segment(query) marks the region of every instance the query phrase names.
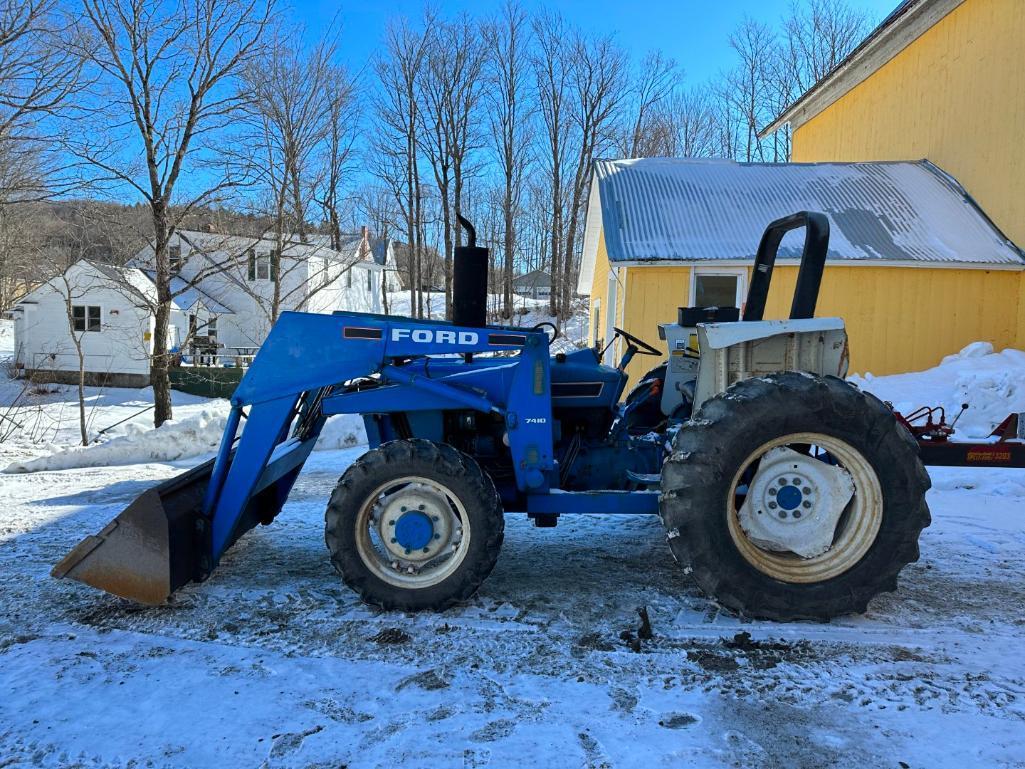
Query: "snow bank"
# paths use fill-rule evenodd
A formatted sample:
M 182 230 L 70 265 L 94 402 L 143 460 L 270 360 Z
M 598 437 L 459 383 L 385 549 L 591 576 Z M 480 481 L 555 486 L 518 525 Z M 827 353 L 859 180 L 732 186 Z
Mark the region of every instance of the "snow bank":
M 944 406 L 949 421 L 955 417 L 964 402 L 970 406 L 956 425 L 957 438 L 985 438 L 1008 414 L 1025 412 L 1025 352 L 1009 348 L 997 353 L 988 342 L 973 342 L 956 354 L 948 356 L 936 367 L 921 372 L 877 377 L 870 375 L 851 377 L 851 381 L 882 399 L 891 402 L 896 410 L 906 414 L 921 406 Z
M 120 435 L 89 446 L 73 446 L 55 447 L 53 453 L 38 458 L 13 462 L 2 472 L 17 473 L 144 463 L 154 461 L 171 461 L 204 455 L 216 452 L 226 423 L 227 409 L 217 409 L 214 401 L 212 407 L 181 420 L 172 420 L 157 428 L 147 428 L 139 424 L 127 424 Z M 334 450 L 353 447 L 367 442 L 362 418 L 355 415 L 338 415 L 329 418 L 316 445 L 316 450 Z
M 368 443 L 362 416 L 350 414 L 344 414 L 328 417 L 314 450 L 334 450 L 347 448 Z
M 27 461 L 17 461 L 9 465 L 4 472 L 17 473 L 140 463 L 151 461 L 169 461 L 214 452 L 219 444 L 226 420 L 226 412 L 210 409 L 205 409 L 199 413 L 178 421 L 169 421 L 160 427 L 147 429 L 137 424 L 128 424 L 123 434 L 103 442 L 84 446 L 61 447 L 52 454 Z

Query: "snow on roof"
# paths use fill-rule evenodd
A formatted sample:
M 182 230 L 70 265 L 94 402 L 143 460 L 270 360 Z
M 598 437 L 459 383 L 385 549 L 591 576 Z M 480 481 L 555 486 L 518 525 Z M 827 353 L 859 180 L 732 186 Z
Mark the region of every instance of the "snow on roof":
M 219 300 L 195 285 L 191 285 L 183 279 L 177 276 L 172 276 L 170 282 L 170 288 L 174 304 L 186 311 L 199 301 L 208 311 L 218 314 L 235 314 L 233 310 Z M 155 270 L 140 270 L 145 276 L 152 286 L 155 286 Z
M 129 267 L 120 267 L 100 262 L 82 259 L 81 261 L 109 278 L 114 284 L 127 287 L 129 291 L 138 294 L 140 299 L 151 304 L 157 301 L 156 289 L 153 284 L 140 269 Z
M 958 182 L 929 162 L 745 164 L 724 160 L 649 159 L 596 161 L 587 216 L 579 290 L 589 292 L 600 233 L 604 232 L 606 251 L 611 262 L 753 260 L 764 227 L 775 219 L 800 210 L 822 211 L 829 217 L 831 228 L 829 259 L 859 262 L 972 264 L 1022 266 L 1025 262 L 1024 254 L 995 227 Z M 779 251 L 780 258 L 799 258 L 804 233 L 796 230 L 785 237 Z
M 255 237 L 180 229 L 176 232 L 195 248 L 206 253 L 224 252 L 234 254 L 243 254 L 247 249 L 257 246 L 268 249 L 276 248 L 276 239 L 269 237 Z M 347 255 L 331 249 L 329 236 L 310 233 L 303 242 L 296 235 L 285 238 L 283 252 L 285 256 L 300 257 L 317 256 L 342 260 L 346 259 Z M 343 251 L 347 243 L 343 237 Z

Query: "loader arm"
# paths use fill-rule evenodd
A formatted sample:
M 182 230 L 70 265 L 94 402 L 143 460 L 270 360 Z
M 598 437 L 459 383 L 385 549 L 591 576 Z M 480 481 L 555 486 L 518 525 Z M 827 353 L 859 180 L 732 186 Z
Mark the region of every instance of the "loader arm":
M 206 579 L 228 548 L 244 533 L 259 523 L 268 523 L 279 513 L 329 414 L 386 412 L 409 409 L 395 404 L 414 401 L 500 414 L 506 421 L 511 450 L 528 459 L 516 466 L 518 487 L 546 492 L 554 472 L 550 407 L 548 337 L 543 331 L 501 327 L 465 327 L 443 322 L 344 312 L 329 315 L 283 312 L 232 396 L 227 424 L 214 460 L 148 491 L 99 533 L 84 540 L 53 569 L 54 576 L 67 576 L 121 596 L 149 604 L 159 603 L 188 581 Z M 416 365 L 427 356 L 470 355 L 486 352 L 520 353 L 495 364 L 511 368 L 504 387 L 488 390 L 458 382 L 431 379 L 425 365 Z M 362 393 L 333 392 L 334 386 L 374 374 L 393 386 Z

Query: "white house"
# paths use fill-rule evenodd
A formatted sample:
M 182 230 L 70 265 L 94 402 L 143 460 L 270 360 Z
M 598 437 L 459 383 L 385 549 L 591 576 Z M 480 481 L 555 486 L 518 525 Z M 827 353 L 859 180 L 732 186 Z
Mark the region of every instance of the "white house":
M 120 269 L 80 259 L 61 275 L 27 293 L 10 313 L 14 318 L 16 366 L 49 381 L 73 381 L 80 367 L 75 339 L 80 339 L 88 383 L 127 386 L 142 386 L 148 382 L 149 358 L 152 348 L 153 317 L 150 308 L 156 299 L 155 287 L 140 270 Z
M 398 289 L 393 255 L 387 242 L 376 257 L 374 246 L 365 228 L 360 233 L 344 233 L 339 251 L 330 248 L 329 236 L 313 235 L 305 243 L 292 240 L 285 243 L 279 260 L 272 258 L 278 247 L 275 240 L 184 230 L 178 231 L 169 245 L 169 257 L 175 280 L 172 289 L 173 298 L 183 309 L 176 339 L 186 341 L 191 327 L 193 335 L 208 336 L 230 355 L 233 350 L 250 350 L 261 345 L 270 329 L 276 285 L 278 293 L 278 311 L 295 310 L 325 314 L 338 310 L 381 312 L 382 290 Z M 129 262 L 153 276 L 152 246 L 145 247 Z M 204 296 L 213 299 L 217 306 L 211 306 Z
M 344 233 L 339 250 L 330 249 L 328 237 L 316 235 L 304 242 L 286 241 L 279 259 L 271 258 L 277 247 L 276 240 L 183 230 L 176 233 L 169 244 L 172 302 L 169 348 L 180 353 L 184 363 L 234 364 L 247 361 L 262 343 L 270 329 L 276 288 L 278 312 L 292 310 L 321 313 L 343 310 L 381 312 L 383 291 L 399 290 L 392 243 L 383 239 L 371 240 L 365 228 L 359 233 Z M 17 360 L 25 369 L 67 380 L 63 373 L 78 371 L 77 353 L 68 326 L 62 289 L 73 283 L 74 305 L 84 307 L 83 329 L 78 332 L 87 348 L 86 365 L 89 380 L 139 387 L 148 381 L 148 357 L 151 351 L 155 294 L 152 246 L 146 246 L 122 270 L 85 260 L 23 298 L 14 311 Z

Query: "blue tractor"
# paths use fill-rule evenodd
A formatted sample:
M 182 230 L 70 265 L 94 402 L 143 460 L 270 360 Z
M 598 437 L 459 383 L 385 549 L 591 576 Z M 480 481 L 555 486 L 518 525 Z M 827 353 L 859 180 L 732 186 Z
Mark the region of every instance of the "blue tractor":
M 440 610 L 471 597 L 493 569 L 502 543 L 505 512 L 526 513 L 538 527 L 555 526 L 561 515 L 574 513 L 659 514 L 671 551 L 697 585 L 720 604 L 748 616 L 786 620 L 861 612 L 876 593 L 895 589 L 898 571 L 918 557 L 918 537 L 930 519 L 924 498 L 929 482 L 912 437 L 883 402 L 845 382 L 848 340 L 841 319 L 813 317 L 828 244 L 828 222 L 822 214 L 803 212 L 771 223 L 760 244 L 743 313 L 737 308 L 681 308 L 676 322 L 660 326 L 661 349 L 617 328 L 618 364 L 604 366 L 597 348 L 550 355 L 555 326 L 509 327 L 484 322 L 488 258 L 464 220 L 470 245 L 456 249 L 452 323 L 363 313 L 282 314 L 235 392 L 222 443 L 214 459 L 141 495 L 103 530 L 79 543 L 52 571 L 138 602 L 157 605 L 186 583 L 207 579 L 231 544 L 256 524 L 269 524 L 278 515 L 328 416 L 362 414 L 371 448 L 343 472 L 326 508 L 326 542 L 335 570 L 364 601 L 390 610 Z M 804 226 L 805 247 L 789 320 L 762 320 L 774 262 L 784 233 Z M 627 366 L 637 354 L 660 359 L 628 392 Z

